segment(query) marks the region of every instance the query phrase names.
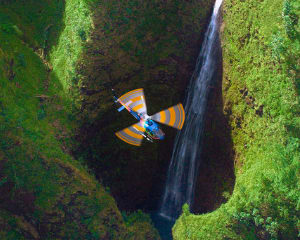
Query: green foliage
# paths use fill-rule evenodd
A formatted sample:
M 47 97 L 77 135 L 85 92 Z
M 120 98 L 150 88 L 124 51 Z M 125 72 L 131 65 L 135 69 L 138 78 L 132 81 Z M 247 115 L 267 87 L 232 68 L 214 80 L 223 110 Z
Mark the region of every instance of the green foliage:
M 79 77 L 76 73 L 76 68 L 83 50 L 83 42 L 89 40 L 92 14 L 87 1 L 81 0 L 72 0 L 64 1 L 60 0 L 48 1 L 23 0 L 19 1 L 0 1 L 0 16 L 0 171 L 0 239 L 35 239 L 39 238 L 48 239 L 105 239 L 125 239 L 129 232 L 124 223 L 113 199 L 87 170 L 81 163 L 74 160 L 70 153 L 71 145 L 73 144 L 72 133 L 77 126 L 73 112 L 73 107 L 77 101 L 72 94 L 67 94 L 79 82 Z M 43 226 L 43 230 L 37 229 L 36 225 Z M 29 224 L 25 219 L 31 219 Z
M 64 1 L 56 0 L 50 2 L 46 1 L 42 1 L 38 2 L 34 0 L 30 0 L 26 1 L 23 0 L 19 1 L 11 1 L 5 2 L 1 5 L 0 12 L 0 23 L 11 22 L 7 23 L 10 27 L 10 31 L 16 32 L 16 30 L 20 31 L 24 33 L 23 39 L 28 40 L 28 44 L 37 48 L 45 48 L 46 39 L 49 46 L 55 44 L 56 38 L 62 26 L 62 16 L 64 9 Z M 48 37 L 51 31 L 51 37 L 49 40 Z M 18 26 L 17 30 L 15 26 Z M 50 26 L 54 26 L 51 29 Z
M 152 240 L 160 239 L 158 232 L 154 229 L 150 216 L 140 210 L 130 213 L 122 212 L 122 215 L 125 222 L 126 227 L 129 229 L 129 233 L 127 235 L 125 239 L 142 239 L 140 240 L 147 239 L 154 239 Z
M 256 240 L 257 236 L 263 236 L 268 239 L 272 239 L 273 240 L 278 239 L 279 224 L 270 217 L 265 218 L 260 214 L 258 209 L 254 208 L 252 212 L 251 213 L 239 212 L 233 214 L 233 218 L 237 221 L 233 227 L 233 228 L 238 234 L 242 234 L 246 236 L 253 236 L 251 237 Z
M 140 210 L 137 210 L 137 211 L 127 214 L 127 213 L 123 211 L 122 214 L 124 220 L 126 225 L 129 226 L 131 226 L 138 222 L 140 223 L 145 222 L 152 223 L 151 217 L 147 214 Z
M 299 178 L 300 160 L 299 77 L 299 28 L 298 19 L 300 15 L 299 1 L 291 0 L 240 1 L 226 0 L 224 4 L 224 30 L 222 34 L 223 50 L 223 85 L 224 105 L 230 121 L 235 154 L 235 162 L 236 182 L 233 194 L 227 202 L 214 212 L 198 216 L 192 215 L 188 217 L 182 215 L 177 222 L 173 230 L 174 239 L 196 239 L 296 239 L 299 234 L 299 213 L 300 185 Z
M 4 177 L 4 178 L 0 180 L 0 186 L 6 183 L 7 181 L 7 177 Z
M 300 56 L 300 31 L 298 22 L 300 9 L 299 3 L 296 1 L 285 0 L 283 4 L 282 16 L 283 22 L 283 28 L 279 28 L 276 26 L 273 27 L 273 32 L 272 39 L 270 43 L 271 48 L 273 56 L 275 56 L 277 61 L 284 61 L 283 66 L 286 65 L 290 76 L 295 79 L 294 83 L 299 95 L 300 89 L 300 80 L 298 76 L 300 71 L 299 64 L 297 60 Z
M 6 33 L 10 34 L 14 33 L 13 25 L 8 23 L 3 23 L 0 25 L 0 29 Z
M 40 109 L 38 109 L 37 115 L 37 119 L 40 120 L 44 119 L 46 116 L 46 112 L 44 106 L 43 108 L 43 104 Z
M 64 90 L 59 93 L 61 97 L 68 96 L 69 103 L 68 104 L 70 109 L 73 113 L 73 117 L 76 116 L 76 112 L 80 107 L 80 98 L 79 94 L 80 82 L 80 76 L 78 76 L 76 69 L 80 57 L 84 49 L 84 43 L 89 39 L 90 31 L 92 25 L 90 5 L 90 1 L 80 0 L 71 0 L 65 2 L 65 13 L 66 17 L 65 26 L 61 33 L 56 46 L 53 46 L 49 55 L 50 62 L 53 66 L 53 70 Z M 49 89 L 55 92 L 55 86 L 50 85 Z
M 78 34 L 80 37 L 82 41 L 86 41 L 87 39 L 86 32 L 84 30 L 80 29 L 78 32 Z
M 272 36 L 271 45 L 270 43 L 272 50 L 272 55 L 277 58 L 275 59 L 280 59 L 280 55 L 281 57 L 286 51 L 286 46 L 285 46 L 283 37 L 278 33 L 274 34 Z
M 186 203 L 185 203 L 182 208 L 182 214 L 185 216 L 187 216 L 191 214 L 190 212 L 189 205 Z
M 293 12 L 293 6 L 292 6 L 290 1 L 289 0 L 285 0 L 287 1 L 284 1 L 284 5 L 282 14 L 284 21 L 285 25 L 285 29 L 286 33 L 290 39 L 293 39 L 299 34 L 295 28 L 296 25 L 298 21 L 297 15 Z
M 26 67 L 25 55 L 21 53 L 19 53 L 16 58 L 17 60 L 17 67 Z
M 0 238 L 2 239 L 13 240 L 18 239 L 22 240 L 26 238 L 24 237 L 19 229 L 17 229 L 17 224 L 16 217 L 11 214 L 8 213 L 8 212 L 1 210 L 0 211 L 0 227 L 1 225 L 0 232 Z

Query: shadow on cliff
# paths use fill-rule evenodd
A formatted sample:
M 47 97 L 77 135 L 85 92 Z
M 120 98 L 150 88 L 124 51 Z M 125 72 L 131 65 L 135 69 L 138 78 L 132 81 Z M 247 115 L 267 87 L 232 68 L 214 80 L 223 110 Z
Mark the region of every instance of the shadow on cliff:
M 232 193 L 235 181 L 234 166 L 234 153 L 230 127 L 228 119 L 223 110 L 224 106 L 223 101 L 222 86 L 223 70 L 221 46 L 219 52 L 219 59 L 217 71 L 215 75 L 215 80 L 210 87 L 210 92 L 208 98 L 204 130 L 203 145 L 203 149 L 201 155 L 201 161 L 199 165 L 198 175 L 195 192 L 194 204 L 192 208 L 194 213 L 205 213 L 210 212 L 218 208 L 222 203 L 226 202 Z

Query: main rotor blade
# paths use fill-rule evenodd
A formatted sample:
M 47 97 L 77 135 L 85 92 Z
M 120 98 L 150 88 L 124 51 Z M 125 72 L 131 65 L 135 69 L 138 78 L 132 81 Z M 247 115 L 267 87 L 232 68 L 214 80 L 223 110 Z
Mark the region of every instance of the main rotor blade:
M 141 145 L 143 137 L 143 133 L 145 132 L 145 128 L 143 126 L 141 122 L 139 122 L 129 127 L 115 133 L 118 138 L 127 143 L 132 145 L 139 146 Z
M 129 92 L 121 96 L 118 100 L 122 101 L 125 104 L 133 110 L 139 114 L 147 114 L 146 102 L 145 101 L 144 92 L 142 88 L 138 89 L 136 89 Z
M 178 104 L 169 108 L 159 112 L 151 116 L 151 119 L 158 122 L 168 125 L 175 128 L 180 129 L 182 128 L 185 120 L 185 114 L 184 109 L 181 103 L 179 104 Z

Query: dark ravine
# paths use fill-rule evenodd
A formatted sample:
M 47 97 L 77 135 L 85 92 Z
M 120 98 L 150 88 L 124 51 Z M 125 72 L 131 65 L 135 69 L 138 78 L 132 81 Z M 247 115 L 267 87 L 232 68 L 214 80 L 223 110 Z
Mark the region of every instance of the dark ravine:
M 82 110 L 84 118 L 82 127 L 78 135 L 78 139 L 81 143 L 80 147 L 74 151 L 76 156 L 89 159 L 88 164 L 95 172 L 97 178 L 101 180 L 114 197 L 120 210 L 133 211 L 137 209 L 142 209 L 148 212 L 156 211 L 160 204 L 168 167 L 172 152 L 173 144 L 176 135 L 176 131 L 163 126 L 166 136 L 165 140 L 156 144 L 145 143 L 138 149 L 127 145 L 120 141 L 114 136 L 114 132 L 135 121 L 125 112 L 120 114 L 116 112 L 111 102 L 111 95 L 108 88 L 112 86 L 121 94 L 129 90 L 140 87 L 144 88 L 149 111 L 153 113 L 160 109 L 160 106 L 167 107 L 184 98 L 184 90 L 193 72 L 197 56 L 199 52 L 211 11 L 207 11 L 205 20 L 203 17 L 201 30 L 197 33 L 196 29 L 192 30 L 193 34 L 187 34 L 191 29 L 186 30 L 184 34 L 192 36 L 186 39 L 186 44 L 182 51 L 185 57 L 173 53 L 171 48 L 169 57 L 150 68 L 141 63 L 138 58 L 129 60 L 136 65 L 134 70 L 123 76 L 114 76 L 112 71 L 119 71 L 116 66 L 129 67 L 124 65 L 124 59 L 134 52 L 124 52 L 123 49 L 118 49 L 117 43 L 113 43 L 109 49 L 114 49 L 113 56 L 118 56 L 118 52 L 123 53 L 119 59 L 115 57 L 109 62 L 105 63 L 108 50 L 103 45 L 103 39 L 110 40 L 100 30 L 102 22 L 97 23 L 106 13 L 95 13 L 96 30 L 93 34 L 84 63 L 79 67 L 79 73 L 83 76 L 84 84 L 81 93 L 83 100 Z M 218 67 L 220 75 L 217 77 L 208 100 L 208 113 L 205 126 L 203 159 L 195 189 L 195 197 L 194 212 L 201 213 L 212 211 L 228 199 L 222 195 L 226 192 L 230 195 L 234 184 L 234 180 L 230 134 L 227 122 L 222 111 L 222 101 L 221 78 L 222 63 L 220 62 Z M 181 38 L 176 35 L 180 29 L 172 31 L 173 38 Z M 119 37 L 116 33 L 111 33 L 113 38 Z M 165 69 L 156 72 L 158 67 Z M 99 53 L 99 45 L 103 49 Z M 107 78 L 103 79 L 102 72 Z M 211 0 L 211 6 L 215 2 Z M 227 185 L 223 186 L 224 180 Z
M 94 17 L 95 30 L 92 35 L 92 40 L 88 45 L 83 64 L 79 66 L 79 72 L 82 77 L 83 88 L 80 95 L 83 99 L 82 116 L 83 123 L 78 135 L 80 146 L 74 153 L 79 157 L 90 159 L 87 164 L 94 170 L 96 175 L 110 190 L 112 194 L 116 199 L 120 208 L 126 210 L 132 210 L 140 208 L 150 211 L 157 209 L 161 196 L 166 178 L 167 167 L 171 156 L 176 130 L 163 127 L 167 138 L 162 142 L 151 144 L 146 142 L 139 148 L 126 145 L 114 136 L 115 132 L 134 122 L 128 113 L 117 113 L 112 104 L 110 89 L 112 86 L 121 94 L 133 89 L 141 87 L 145 88 L 145 94 L 149 115 L 183 100 L 184 92 L 193 70 L 214 1 L 166 2 L 147 2 L 137 1 L 137 5 L 132 7 L 133 12 L 130 16 L 126 11 L 127 4 L 118 6 L 118 15 L 128 17 L 128 23 L 121 25 L 117 24 L 118 19 L 113 18 L 110 14 L 114 7 L 109 5 L 101 4 L 97 7 Z M 105 30 L 106 23 L 114 27 L 113 30 Z M 142 45 L 141 56 L 136 52 Z M 157 23 L 161 24 L 158 34 Z M 191 10 L 199 8 L 199 12 Z M 166 31 L 161 31 L 164 27 Z M 106 22 L 101 21 L 105 18 Z M 145 22 L 149 23 L 144 26 Z
M 145 143 L 138 149 L 127 145 L 115 138 L 114 132 L 133 122 L 129 114 L 116 112 L 111 102 L 111 96 L 108 88 L 113 85 L 121 94 L 132 88 L 144 87 L 149 111 L 154 114 L 161 106 L 166 107 L 184 98 L 184 90 L 193 72 L 195 63 L 205 31 L 203 23 L 208 24 L 210 11 L 203 18 L 199 32 L 194 29 L 174 29 L 171 36 L 180 39 L 184 33 L 188 36 L 185 41 L 186 45 L 181 51 L 186 51 L 185 57 L 174 54 L 171 48 L 169 57 L 150 68 L 141 63 L 138 58 L 129 60 L 136 65 L 135 70 L 119 78 L 108 73 L 124 62 L 123 58 L 134 52 L 124 52 L 113 41 L 110 48 L 115 49 L 113 55 L 117 55 L 117 50 L 124 53 L 120 59 L 114 58 L 105 64 L 108 46 L 103 46 L 103 32 L 98 30 L 102 28 L 100 21 L 106 14 L 104 10 L 95 14 L 95 25 L 97 30 L 92 35 L 93 42 L 89 43 L 88 52 L 85 58 L 84 64 L 80 66 L 79 73 L 83 76 L 84 86 L 81 92 L 83 99 L 82 111 L 84 118 L 82 127 L 78 135 L 78 139 L 81 143 L 79 148 L 75 150 L 75 155 L 90 159 L 87 164 L 94 170 L 96 175 L 107 187 L 115 198 L 120 209 L 131 211 L 138 209 L 143 209 L 147 211 L 155 211 L 160 203 L 173 146 L 176 131 L 163 126 L 166 136 L 165 140 L 156 144 Z M 232 166 L 229 155 L 230 145 L 221 148 L 216 154 L 220 157 L 212 156 L 206 149 L 219 149 L 223 141 L 228 137 L 230 138 L 229 130 L 223 135 L 226 122 L 221 112 L 221 85 L 217 82 L 216 91 L 212 91 L 212 95 L 209 99 L 209 115 L 206 122 L 215 122 L 215 126 L 207 127 L 204 145 L 209 145 L 204 151 L 203 171 L 199 174 L 196 192 L 195 212 L 205 212 L 213 210 L 219 203 L 225 200 L 221 193 L 227 189 L 219 186 L 223 179 L 213 180 L 214 184 L 206 187 L 201 180 L 209 180 L 217 178 L 224 165 L 228 166 L 228 174 L 232 179 Z M 221 158 L 221 162 L 216 171 L 209 167 L 208 162 L 219 162 Z M 112 33 L 106 41 L 112 37 L 117 38 L 118 33 Z M 157 67 L 166 69 L 155 74 Z M 108 78 L 103 82 L 102 72 Z M 154 39 L 152 44 L 156 44 L 159 39 Z M 157 83 L 161 88 L 153 88 Z M 215 138 L 209 138 L 214 135 L 221 137 Z M 231 186 L 234 181 L 228 180 Z M 125 36 L 125 32 L 121 32 L 121 36 Z M 183 31 L 179 36 L 177 31 Z M 211 7 L 215 2 L 211 0 Z M 218 119 L 222 115 L 222 122 Z M 210 175 L 204 177 L 203 173 Z M 191 55 L 188 60 L 186 55 Z M 99 68 L 99 63 L 104 64 Z M 130 24 L 136 24 L 133 20 Z M 98 49 L 100 44 L 102 51 Z M 163 95 L 164 101 L 160 101 Z M 97 82 L 99 87 L 95 88 Z M 219 107 L 215 108 L 216 103 Z M 178 82 L 170 84 L 174 81 Z

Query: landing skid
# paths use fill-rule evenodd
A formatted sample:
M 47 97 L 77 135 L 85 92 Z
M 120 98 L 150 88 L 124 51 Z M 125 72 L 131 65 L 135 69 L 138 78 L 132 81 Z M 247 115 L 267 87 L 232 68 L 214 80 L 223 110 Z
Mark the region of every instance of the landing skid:
M 147 135 L 143 133 L 141 133 L 148 141 L 153 142 L 153 139 Z
M 140 134 L 146 139 L 151 142 L 153 142 L 153 139 L 143 132 L 138 130 L 138 129 L 134 127 L 136 131 L 137 130 L 139 133 Z

